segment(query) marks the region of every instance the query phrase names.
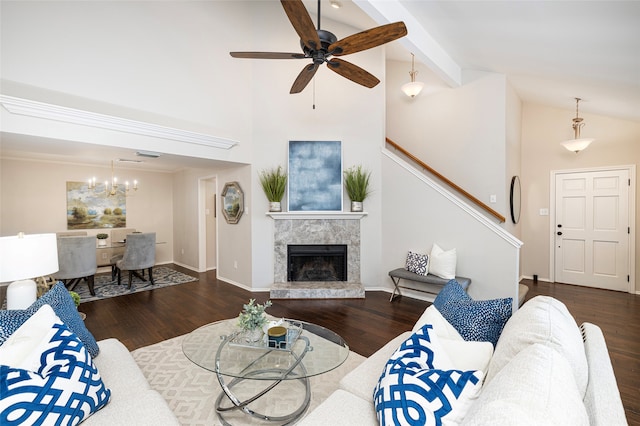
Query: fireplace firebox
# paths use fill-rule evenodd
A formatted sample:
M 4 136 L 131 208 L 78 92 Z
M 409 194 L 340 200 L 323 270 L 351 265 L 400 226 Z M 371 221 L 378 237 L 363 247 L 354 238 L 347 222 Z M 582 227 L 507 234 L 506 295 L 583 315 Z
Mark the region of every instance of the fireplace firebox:
M 287 281 L 347 281 L 347 245 L 287 245 Z

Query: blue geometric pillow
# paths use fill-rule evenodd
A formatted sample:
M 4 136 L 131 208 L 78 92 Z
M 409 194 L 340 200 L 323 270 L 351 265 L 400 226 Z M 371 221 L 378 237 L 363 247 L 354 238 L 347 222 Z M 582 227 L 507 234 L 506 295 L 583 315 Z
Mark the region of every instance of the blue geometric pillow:
M 429 256 L 420 254 L 409 251 L 407 255 L 405 269 L 416 274 L 426 276 L 428 273 L 428 266 Z
M 84 345 L 62 322 L 56 319 L 51 328 L 50 338 L 45 340 L 37 349 L 40 354 L 39 368 L 35 371 L 0 365 L 0 424 L 5 425 L 41 424 L 62 425 L 75 425 L 101 408 L 109 401 L 111 393 L 105 386 Z
M 56 314 L 83 343 L 92 357 L 98 356 L 99 348 L 95 339 L 88 330 L 79 314 L 71 296 L 63 283 L 59 282 L 51 288 L 51 289 L 25 310 L 0 310 L 0 346 L 28 319 L 44 305 L 47 304 L 51 306 Z
M 408 339 L 390 358 L 385 367 L 373 394 L 375 408 L 380 425 L 442 425 L 444 421 L 451 424 L 459 423 L 480 392 L 483 375 L 481 371 L 464 371 L 452 370 L 446 371 L 434 368 L 434 360 L 438 355 L 434 352 L 429 336 L 432 326 L 427 324 Z
M 512 314 L 512 298 L 474 301 L 464 290 L 457 281 L 452 280 L 447 283 L 432 303 L 442 315 L 460 334 L 466 341 L 489 341 L 495 346 L 506 323 Z

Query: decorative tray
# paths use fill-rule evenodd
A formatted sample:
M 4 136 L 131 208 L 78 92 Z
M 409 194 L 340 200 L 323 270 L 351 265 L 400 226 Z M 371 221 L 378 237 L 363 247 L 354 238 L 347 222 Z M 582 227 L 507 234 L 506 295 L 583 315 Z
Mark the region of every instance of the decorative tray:
M 265 331 L 257 341 L 252 341 L 248 337 L 247 333 L 242 331 L 237 332 L 230 336 L 229 345 L 234 346 L 261 349 L 279 350 L 286 351 L 291 351 L 303 330 L 302 323 L 294 320 L 284 320 L 274 321 L 265 326 Z M 287 330 L 284 340 L 279 342 L 273 341 L 269 341 L 266 331 L 268 327 L 281 326 L 286 328 Z

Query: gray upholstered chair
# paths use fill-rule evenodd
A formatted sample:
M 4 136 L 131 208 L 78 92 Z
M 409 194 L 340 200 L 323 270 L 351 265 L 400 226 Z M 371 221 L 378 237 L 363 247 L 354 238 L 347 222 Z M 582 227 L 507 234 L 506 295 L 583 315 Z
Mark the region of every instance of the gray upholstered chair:
M 57 241 L 59 272 L 53 274 L 54 278 L 62 281 L 72 291 L 81 280 L 86 279 L 91 295 L 95 295 L 94 286 L 94 276 L 97 270 L 96 253 L 96 238 L 93 236 L 58 236 Z
M 124 253 L 120 259 L 114 258 L 112 261 L 113 272 L 117 274 L 118 285 L 121 285 L 121 271 L 125 270 L 129 272 L 128 286 L 131 288 L 133 275 L 140 271 L 144 274 L 144 270 L 148 269 L 149 281 L 154 285 L 152 269 L 155 264 L 156 238 L 156 232 L 152 233 L 138 233 L 128 234 L 126 240 L 126 245 Z M 144 279 L 141 275 L 140 279 Z

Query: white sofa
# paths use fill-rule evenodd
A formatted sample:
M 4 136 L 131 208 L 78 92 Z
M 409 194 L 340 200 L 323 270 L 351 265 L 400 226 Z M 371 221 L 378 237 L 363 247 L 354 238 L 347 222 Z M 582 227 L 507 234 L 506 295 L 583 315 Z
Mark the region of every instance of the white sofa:
M 82 425 L 128 426 L 132 425 L 141 426 L 179 425 L 179 422 L 162 397 L 157 391 L 151 389 L 145 377 L 127 348 L 118 339 L 106 339 L 98 342 L 100 353 L 93 360 L 107 388 L 111 389 L 111 397 L 108 404 L 85 420 Z
M 481 391 L 462 421 L 462 425 L 577 425 L 582 424 L 615 426 L 627 424 L 624 410 L 602 331 L 595 324 L 585 323 L 579 327 L 564 305 L 551 297 L 537 296 L 524 304 L 507 322 L 489 362 Z M 405 332 L 391 341 L 341 380 L 339 389 L 300 422 L 302 426 L 339 425 L 378 425 L 373 400 L 373 390 L 388 359 L 412 333 Z M 422 325 L 417 323 L 414 331 Z

